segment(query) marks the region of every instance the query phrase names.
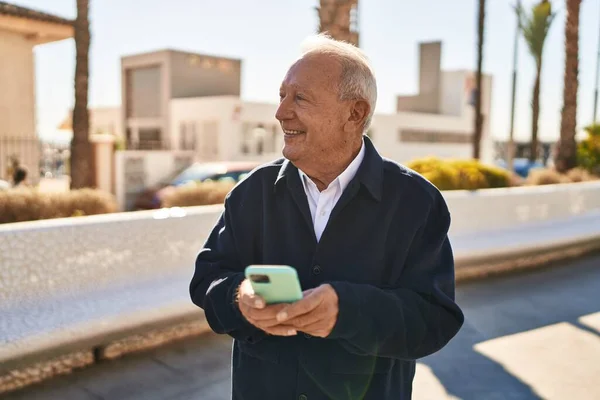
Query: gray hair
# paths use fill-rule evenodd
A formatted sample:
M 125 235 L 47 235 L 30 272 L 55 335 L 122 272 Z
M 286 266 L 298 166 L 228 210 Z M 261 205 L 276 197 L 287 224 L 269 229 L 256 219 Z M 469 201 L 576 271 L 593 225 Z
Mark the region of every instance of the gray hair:
M 342 70 L 339 88 L 339 92 L 340 100 L 352 100 L 361 99 L 367 101 L 370 107 L 370 113 L 365 121 L 363 132 L 366 132 L 371 123 L 377 100 L 377 86 L 374 73 L 367 57 L 360 49 L 349 43 L 335 40 L 325 34 L 319 34 L 311 36 L 304 40 L 301 46 L 303 56 L 311 54 L 329 54 L 338 59 L 342 66 Z

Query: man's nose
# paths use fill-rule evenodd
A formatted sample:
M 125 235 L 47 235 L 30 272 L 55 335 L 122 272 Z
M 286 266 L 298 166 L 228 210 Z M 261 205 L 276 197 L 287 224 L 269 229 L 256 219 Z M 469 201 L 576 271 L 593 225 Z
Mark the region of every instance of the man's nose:
M 283 98 L 278 107 L 275 116 L 278 121 L 287 120 L 293 118 L 293 111 L 291 103 L 287 98 Z

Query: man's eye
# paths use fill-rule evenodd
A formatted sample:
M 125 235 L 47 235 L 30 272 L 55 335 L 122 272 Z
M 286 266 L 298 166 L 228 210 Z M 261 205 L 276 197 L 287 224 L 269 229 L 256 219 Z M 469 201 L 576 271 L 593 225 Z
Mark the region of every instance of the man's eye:
M 299 95 L 297 95 L 295 96 L 296 100 L 305 100 L 303 96 Z

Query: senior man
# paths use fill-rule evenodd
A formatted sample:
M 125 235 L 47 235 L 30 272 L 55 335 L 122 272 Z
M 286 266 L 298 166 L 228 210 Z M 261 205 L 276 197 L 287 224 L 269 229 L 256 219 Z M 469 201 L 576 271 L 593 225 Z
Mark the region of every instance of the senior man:
M 363 136 L 370 124 L 376 104 L 377 91 L 374 74 L 361 50 L 319 34 L 308 41 L 302 56 L 289 69 L 280 87 L 280 102 L 276 115 L 284 134 L 283 159 L 258 168 L 232 190 L 225 200 L 225 209 L 198 256 L 189 292 L 194 303 L 203 309 L 213 331 L 234 337 L 232 363 L 232 398 L 237 400 L 410 399 L 416 360 L 442 348 L 458 332 L 465 318 L 454 300 L 454 267 L 452 250 L 447 235 L 451 219 L 445 201 L 437 189 L 414 171 L 381 157 L 368 137 Z M 291 304 L 266 305 L 244 278 L 244 267 L 253 264 L 284 264 L 296 268 L 304 293 L 303 299 Z

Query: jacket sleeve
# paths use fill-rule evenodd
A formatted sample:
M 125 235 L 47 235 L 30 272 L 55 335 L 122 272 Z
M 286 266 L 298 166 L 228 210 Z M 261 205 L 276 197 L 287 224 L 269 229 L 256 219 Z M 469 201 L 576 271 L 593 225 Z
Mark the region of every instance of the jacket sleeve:
M 388 287 L 382 288 L 369 285 L 344 282 L 331 282 L 338 295 L 339 303 L 338 319 L 329 338 L 336 339 L 350 352 L 361 355 L 374 355 L 402 359 L 414 360 L 434 353 L 447 344 L 456 334 L 464 322 L 464 315 L 454 301 L 455 282 L 454 277 L 454 261 L 451 247 L 447 234 L 450 223 L 450 216 L 443 198 L 440 194 L 436 203 L 431 207 L 426 219 L 415 235 L 404 263 L 398 255 L 393 268 L 401 271 Z
M 254 343 L 265 337 L 266 333 L 250 324 L 242 315 L 236 301 L 237 290 L 244 278 L 244 267 L 240 259 L 239 248 L 234 235 L 235 224 L 233 222 L 228 197 L 225 202 L 225 208 L 202 249 L 197 256 L 195 264 L 195 271 L 189 287 L 192 302 L 204 310 L 207 322 L 215 333 L 228 334 L 234 338 L 245 342 Z

